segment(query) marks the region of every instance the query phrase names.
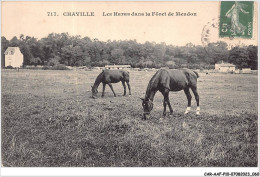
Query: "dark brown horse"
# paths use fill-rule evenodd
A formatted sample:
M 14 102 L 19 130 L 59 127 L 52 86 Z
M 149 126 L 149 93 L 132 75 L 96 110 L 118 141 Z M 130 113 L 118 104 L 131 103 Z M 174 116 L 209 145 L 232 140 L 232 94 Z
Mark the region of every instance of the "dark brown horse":
M 129 91 L 129 95 L 131 95 L 131 90 L 129 82 L 129 72 L 122 70 L 103 70 L 97 77 L 93 86 L 92 87 L 92 96 L 94 99 L 97 95 L 98 91 L 98 87 L 101 82 L 103 85 L 103 89 L 102 96 L 103 98 L 106 84 L 110 87 L 115 97 L 116 97 L 116 95 L 114 91 L 111 83 L 117 83 L 121 81 L 124 88 L 124 97 L 126 94 L 126 87 L 125 83 L 126 81 Z
M 151 79 L 148 85 L 144 100 L 142 97 L 142 104 L 144 111 L 143 116 L 144 114 L 144 119 L 148 118 L 152 109 L 153 109 L 153 100 L 155 95 L 157 91 L 160 91 L 164 97 L 163 105 L 164 107 L 163 114 L 165 117 L 166 113 L 166 105 L 168 105 L 171 115 L 173 112 L 173 110 L 170 103 L 169 98 L 169 92 L 172 91 L 179 91 L 184 90 L 185 93 L 187 97 L 188 103 L 187 110 L 186 108 L 185 114 L 187 114 L 191 109 L 191 99 L 192 97 L 189 90 L 191 88 L 195 96 L 196 101 L 197 103 L 197 107 L 196 114 L 198 115 L 200 114 L 199 101 L 199 96 L 197 90 L 197 78 L 199 77 L 198 73 L 189 69 L 162 69 L 158 71 L 157 71 Z

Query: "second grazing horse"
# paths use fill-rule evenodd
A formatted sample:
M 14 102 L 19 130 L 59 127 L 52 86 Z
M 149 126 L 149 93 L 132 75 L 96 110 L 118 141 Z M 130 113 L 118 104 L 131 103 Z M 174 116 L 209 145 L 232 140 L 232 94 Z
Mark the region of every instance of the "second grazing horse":
M 126 94 L 126 87 L 125 83 L 127 84 L 129 91 L 129 95 L 131 95 L 131 88 L 129 82 L 129 72 L 122 70 L 103 70 L 97 77 L 93 86 L 92 87 L 92 97 L 95 98 L 97 97 L 98 90 L 98 86 L 99 86 L 101 82 L 103 84 L 103 88 L 102 97 L 104 96 L 105 86 L 108 84 L 111 89 L 115 97 L 116 97 L 116 95 L 114 91 L 113 87 L 111 83 L 117 83 L 121 81 L 122 84 L 124 88 L 124 97 Z

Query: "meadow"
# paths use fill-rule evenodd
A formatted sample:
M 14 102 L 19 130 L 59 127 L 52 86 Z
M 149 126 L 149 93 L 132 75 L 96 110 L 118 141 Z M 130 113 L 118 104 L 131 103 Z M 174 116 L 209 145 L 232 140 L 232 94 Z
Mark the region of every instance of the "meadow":
M 109 87 L 107 85 L 105 97 L 101 98 L 102 85 L 100 85 L 97 99 L 91 99 L 91 87 L 100 71 L 63 71 L 29 70 L 22 69 L 18 72 L 6 69 L 2 71 L 1 95 L 2 165 L 14 167 L 256 167 L 258 162 L 258 144 L 257 140 L 258 128 L 258 75 L 242 74 L 199 73 L 198 88 L 201 112 L 200 116 L 195 115 L 196 104 L 193 94 L 192 103 L 192 111 L 187 115 L 183 114 L 187 105 L 186 97 L 183 91 L 170 93 L 170 100 L 175 113 L 162 118 L 163 104 L 163 96 L 158 92 L 155 97 L 154 107 L 149 120 L 142 120 L 142 109 L 140 97 L 144 97 L 147 85 L 154 72 L 130 71 L 130 82 L 132 89 L 132 96 L 122 96 L 123 88 L 121 83 L 112 85 L 118 97 L 114 97 Z

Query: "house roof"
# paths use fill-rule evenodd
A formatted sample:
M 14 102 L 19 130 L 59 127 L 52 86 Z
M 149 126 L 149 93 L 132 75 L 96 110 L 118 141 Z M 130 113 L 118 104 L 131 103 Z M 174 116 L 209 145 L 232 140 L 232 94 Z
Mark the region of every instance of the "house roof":
M 20 51 L 19 47 L 8 47 L 5 52 L 4 54 L 7 55 L 9 53 L 7 52 L 14 51 L 12 52 L 19 51 Z

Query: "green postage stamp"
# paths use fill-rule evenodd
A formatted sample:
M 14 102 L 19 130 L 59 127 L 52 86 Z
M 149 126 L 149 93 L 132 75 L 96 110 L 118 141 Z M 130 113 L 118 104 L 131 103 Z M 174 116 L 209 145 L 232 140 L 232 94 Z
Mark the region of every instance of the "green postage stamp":
M 252 38 L 253 26 L 253 17 L 254 13 L 253 8 L 254 2 L 252 1 L 222 1 L 221 4 L 220 16 L 219 29 L 219 33 L 220 37 L 235 37 Z

